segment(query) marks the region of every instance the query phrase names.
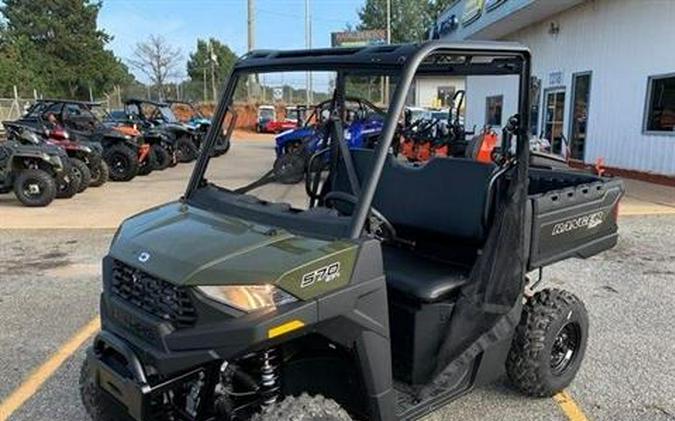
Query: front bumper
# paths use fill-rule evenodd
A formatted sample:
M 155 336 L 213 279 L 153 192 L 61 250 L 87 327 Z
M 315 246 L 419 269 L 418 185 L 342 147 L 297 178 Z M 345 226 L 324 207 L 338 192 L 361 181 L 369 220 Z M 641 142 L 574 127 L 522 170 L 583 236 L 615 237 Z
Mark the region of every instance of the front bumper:
M 152 403 L 159 401 L 165 393 L 179 386 L 198 379 L 206 375 L 207 369 L 202 367 L 192 370 L 168 380 L 152 385 L 148 382 L 144 368 L 139 358 L 126 342 L 113 334 L 103 331 L 95 338 L 94 344 L 87 352 L 87 365 L 90 377 L 101 390 L 111 396 L 133 419 L 141 421 L 161 419 L 161 415 L 157 411 L 157 405 Z M 197 419 L 187 416 L 182 416 L 187 419 Z

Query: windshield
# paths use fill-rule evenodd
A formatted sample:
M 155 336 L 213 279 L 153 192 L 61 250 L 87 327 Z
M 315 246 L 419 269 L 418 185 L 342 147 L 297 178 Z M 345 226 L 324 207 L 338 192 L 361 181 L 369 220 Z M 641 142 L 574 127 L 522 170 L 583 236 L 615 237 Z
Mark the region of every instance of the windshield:
M 163 120 L 168 123 L 178 123 L 179 121 L 169 106 L 163 106 L 158 108 L 160 114 Z
M 310 160 L 326 148 L 337 134 L 332 131 L 333 124 L 337 124 L 340 135 L 352 148 L 372 148 L 376 145 L 383 126 L 384 116 L 389 105 L 389 99 L 396 87 L 396 78 L 388 77 L 388 89 L 385 93 L 385 78 L 375 75 L 366 77 L 345 75 L 343 80 L 346 98 L 336 99 L 337 72 L 311 72 L 311 81 L 305 71 L 251 74 L 239 77 L 232 103 L 222 132 L 227 132 L 227 125 L 236 113 L 236 126 L 231 139 L 231 150 L 227 154 L 210 160 L 205 177 L 212 186 L 255 197 L 267 203 L 276 203 L 279 209 L 296 209 L 292 212 L 300 212 L 311 207 L 311 198 L 307 194 L 305 173 Z M 330 161 L 330 154 L 325 152 L 311 164 L 321 168 Z M 260 118 L 270 118 L 275 125 L 260 127 L 252 123 Z M 261 103 L 274 103 L 275 109 L 257 107 Z M 244 162 L 246 170 L 240 170 Z M 311 82 L 311 90 L 306 89 Z
M 479 75 L 453 74 L 452 69 L 473 58 L 441 59 L 434 57 L 433 62 L 407 86 L 399 88 L 400 76 L 389 67 L 381 74 L 373 66 L 354 71 L 349 67 L 334 71 L 293 71 L 234 74 L 228 92 L 226 113 L 211 150 L 202 152 L 206 166 L 202 170 L 197 166 L 188 195 L 191 203 L 245 219 L 288 229 L 340 238 L 354 233 L 354 226 L 362 225 L 361 193 L 370 180 L 370 167 L 379 153 L 388 152 L 385 164 L 399 168 L 423 168 L 431 161 L 448 158 L 478 161 L 490 166 L 512 153 L 511 142 L 501 154 L 496 152 L 502 143 L 501 130 L 518 108 L 519 76 L 517 67 L 504 67 L 503 62 L 495 60 L 493 76 L 483 69 Z M 438 183 L 460 183 L 464 181 L 432 178 L 411 189 L 393 186 L 386 187 L 398 195 L 414 195 Z M 503 93 L 503 108 L 499 114 L 487 112 L 493 92 Z M 302 125 L 287 120 L 297 110 L 306 110 L 307 117 Z M 278 118 L 265 125 L 259 124 L 259 117 L 278 110 Z M 379 151 L 386 128 L 393 134 L 384 151 Z M 466 99 L 460 104 L 451 93 L 466 91 Z M 402 107 L 391 114 L 390 106 L 395 98 Z M 274 110 L 263 108 L 259 104 L 273 104 Z M 343 188 L 352 193 L 336 196 Z M 434 108 L 439 103 L 446 104 L 447 108 Z M 347 235 L 343 229 L 354 224 Z M 481 141 L 488 133 L 491 137 L 485 142 Z M 448 120 L 450 108 L 453 112 L 452 120 Z
M 275 117 L 275 113 L 274 109 L 265 108 L 260 110 L 260 118 L 262 119 L 273 120 Z

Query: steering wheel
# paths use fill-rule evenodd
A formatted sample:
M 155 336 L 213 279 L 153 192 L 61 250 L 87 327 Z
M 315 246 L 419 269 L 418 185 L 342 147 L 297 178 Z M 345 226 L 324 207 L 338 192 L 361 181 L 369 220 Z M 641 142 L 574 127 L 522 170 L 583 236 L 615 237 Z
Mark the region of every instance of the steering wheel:
M 373 207 L 371 206 L 370 215 L 368 219 L 368 225 L 367 230 L 376 237 L 382 240 L 393 240 L 397 239 L 397 232 L 393 225 L 383 214 Z M 330 203 L 340 202 L 347 203 L 355 207 L 358 202 L 357 197 L 349 193 L 337 191 L 332 191 L 325 195 L 324 202 L 327 206 Z

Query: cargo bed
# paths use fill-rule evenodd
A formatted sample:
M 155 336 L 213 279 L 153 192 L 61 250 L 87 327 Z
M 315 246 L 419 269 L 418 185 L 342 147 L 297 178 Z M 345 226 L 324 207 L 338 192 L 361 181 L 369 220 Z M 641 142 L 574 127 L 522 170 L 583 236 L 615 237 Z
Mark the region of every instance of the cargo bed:
M 528 229 L 526 235 L 529 252 L 528 269 L 536 269 L 572 257 L 587 258 L 610 248 L 616 244 L 618 236 L 617 218 L 618 214 L 618 203 L 624 192 L 623 182 L 619 179 L 605 178 L 573 170 L 530 168 L 529 198 L 527 212 Z

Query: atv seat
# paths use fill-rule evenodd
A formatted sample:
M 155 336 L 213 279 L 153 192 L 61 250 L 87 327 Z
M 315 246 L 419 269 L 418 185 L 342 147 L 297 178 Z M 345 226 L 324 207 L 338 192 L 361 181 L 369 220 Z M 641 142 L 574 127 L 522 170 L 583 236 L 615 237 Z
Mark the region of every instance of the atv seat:
M 373 202 L 373 207 L 383 214 L 396 228 L 403 238 L 418 240 L 422 237 L 431 237 L 469 244 L 476 245 L 482 244 L 487 228 L 486 217 L 489 213 L 492 200 L 493 177 L 496 167 L 493 163 L 484 163 L 462 158 L 433 158 L 423 165 L 416 167 L 400 162 L 390 154 L 386 160 Z M 367 149 L 352 149 L 351 154 L 357 178 L 363 183 L 370 177 L 375 151 Z M 333 184 L 333 191 L 340 191 L 352 194 L 346 170 L 343 163 L 339 168 Z
M 423 302 L 434 302 L 444 298 L 459 290 L 459 288 L 468 282 L 468 277 L 466 271 L 451 264 L 419 255 L 411 251 L 392 246 L 383 246 L 382 250 L 385 274 L 388 287 Z

